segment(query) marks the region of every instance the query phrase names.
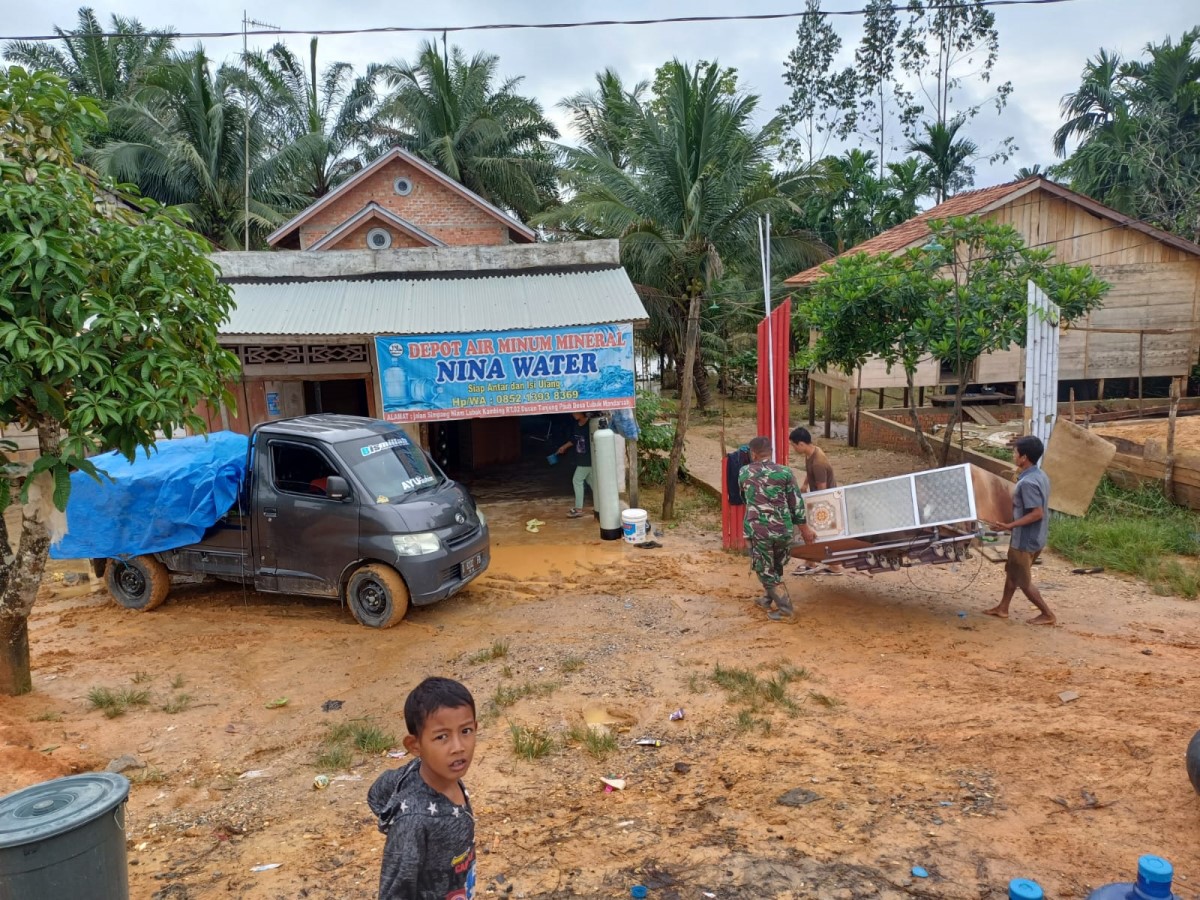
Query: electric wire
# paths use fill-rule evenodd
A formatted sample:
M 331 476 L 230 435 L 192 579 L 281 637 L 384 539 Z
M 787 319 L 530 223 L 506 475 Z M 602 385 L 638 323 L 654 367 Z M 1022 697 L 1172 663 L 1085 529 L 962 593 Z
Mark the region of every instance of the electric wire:
M 246 36 L 289 35 L 326 36 L 419 33 L 451 33 L 518 30 L 564 30 L 581 28 L 686 24 L 708 24 L 743 21 L 766 21 L 807 18 L 814 15 L 849 17 L 865 15 L 869 10 L 857 8 L 845 10 L 803 11 L 753 14 L 749 13 L 708 16 L 684 16 L 636 19 L 613 19 L 561 22 L 526 22 L 428 26 L 384 26 L 361 28 L 288 29 L 219 31 L 170 33 L 176 39 L 212 39 Z M 982 0 L 975 5 L 983 7 L 1030 7 L 1047 6 L 1076 2 L 1080 0 Z M 0 35 L 0 41 L 37 42 L 53 42 L 82 36 L 67 33 L 66 34 Z M 162 34 L 131 34 L 119 32 L 96 32 L 81 35 L 87 38 L 157 39 Z M 960 3 L 929 3 L 924 9 L 928 12 L 957 8 Z M 908 3 L 893 3 L 890 8 L 897 13 L 909 12 Z

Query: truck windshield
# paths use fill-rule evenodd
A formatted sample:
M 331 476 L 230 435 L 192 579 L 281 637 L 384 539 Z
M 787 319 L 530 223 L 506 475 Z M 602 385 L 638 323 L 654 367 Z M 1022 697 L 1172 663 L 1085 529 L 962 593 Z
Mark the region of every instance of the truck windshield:
M 373 436 L 369 439 L 341 443 L 336 446 L 337 453 L 375 499 L 375 503 L 388 503 L 428 486 L 440 483 L 441 477 L 431 466 L 423 452 L 402 431 Z

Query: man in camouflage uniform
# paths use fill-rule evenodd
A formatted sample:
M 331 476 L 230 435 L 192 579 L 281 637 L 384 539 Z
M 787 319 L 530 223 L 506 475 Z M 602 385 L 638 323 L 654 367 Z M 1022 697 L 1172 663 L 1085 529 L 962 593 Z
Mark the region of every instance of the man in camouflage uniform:
M 753 439 L 748 446 L 752 461 L 739 472 L 738 483 L 745 500 L 744 533 L 749 546 L 753 570 L 763 584 L 766 594 L 755 601 L 773 621 L 794 621 L 794 613 L 787 587 L 782 581 L 785 566 L 789 560 L 793 529 L 798 525 L 805 542 L 814 542 L 817 536 L 806 523 L 804 504 L 791 469 L 771 462 L 771 443 L 769 438 L 760 436 Z

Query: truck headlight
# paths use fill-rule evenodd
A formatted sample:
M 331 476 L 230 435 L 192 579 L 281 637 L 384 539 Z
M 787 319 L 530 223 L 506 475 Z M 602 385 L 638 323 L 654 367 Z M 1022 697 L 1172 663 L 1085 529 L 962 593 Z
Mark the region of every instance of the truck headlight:
M 429 532 L 424 533 L 404 534 L 393 535 L 392 539 L 397 554 L 403 556 L 417 556 L 438 552 L 441 548 L 440 541 L 436 534 Z

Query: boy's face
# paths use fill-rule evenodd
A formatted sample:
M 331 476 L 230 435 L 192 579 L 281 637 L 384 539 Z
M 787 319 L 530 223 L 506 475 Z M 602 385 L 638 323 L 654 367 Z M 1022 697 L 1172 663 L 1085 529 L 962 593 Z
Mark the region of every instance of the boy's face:
M 458 780 L 464 776 L 472 761 L 475 748 L 477 724 L 474 714 L 469 706 L 441 707 L 428 716 L 419 736 L 408 735 L 404 739 L 405 749 L 422 759 L 421 772 L 428 784 L 436 790 L 446 793 L 454 788 Z

